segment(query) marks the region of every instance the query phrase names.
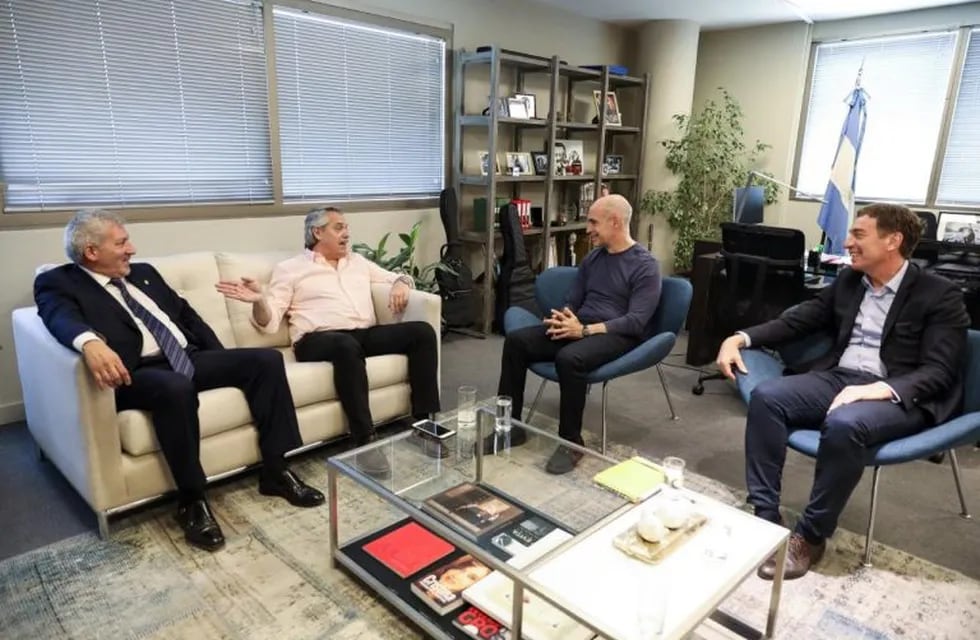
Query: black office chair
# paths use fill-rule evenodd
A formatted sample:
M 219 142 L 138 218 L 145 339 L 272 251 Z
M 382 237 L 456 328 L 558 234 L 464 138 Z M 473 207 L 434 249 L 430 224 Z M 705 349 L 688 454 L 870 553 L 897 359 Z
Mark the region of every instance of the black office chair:
M 725 293 L 717 309 L 709 311 L 715 315 L 712 326 L 716 336 L 722 340 L 737 331 L 778 316 L 782 311 L 806 298 L 803 261 L 805 238 L 801 230 L 727 222 L 722 224 L 722 255 L 725 262 Z M 710 373 L 701 372 L 692 391 L 695 395 L 702 395 L 705 381 L 725 378 L 720 372 Z

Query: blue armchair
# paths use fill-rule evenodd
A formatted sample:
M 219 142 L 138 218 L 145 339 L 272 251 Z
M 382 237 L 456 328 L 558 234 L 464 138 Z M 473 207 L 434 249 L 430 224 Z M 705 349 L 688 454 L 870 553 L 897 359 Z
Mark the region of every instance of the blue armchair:
M 689 281 L 678 278 L 664 278 L 660 301 L 654 317 L 655 332 L 653 336 L 628 353 L 600 367 L 589 374 L 586 381 L 592 384 L 602 383 L 601 451 L 605 452 L 607 440 L 607 386 L 613 379 L 656 366 L 672 418 L 677 419 L 660 363 L 671 352 L 688 313 L 692 295 L 692 287 Z M 539 309 L 546 313 L 551 309 L 561 308 L 564 304 L 566 294 L 576 277 L 577 269 L 573 267 L 555 267 L 544 271 L 538 277 L 535 284 L 535 293 Z M 511 306 L 504 315 L 504 334 L 528 326 L 539 325 L 542 319 L 522 308 Z M 530 364 L 530 370 L 542 378 L 542 382 L 529 409 L 528 420 L 532 416 L 547 381 L 558 381 L 555 365 L 551 361 Z
M 980 436 L 980 331 L 969 330 L 968 335 L 968 351 L 965 372 L 965 394 L 963 414 L 947 422 L 907 437 L 891 441 L 868 450 L 866 465 L 874 467 L 871 491 L 871 500 L 863 562 L 864 566 L 871 566 L 872 544 L 881 467 L 917 460 L 948 451 L 962 517 L 970 518 L 964 496 L 960 471 L 954 447 L 976 442 Z M 827 335 L 783 346 L 778 351 L 779 359 L 761 350 L 751 349 L 743 351 L 742 356 L 749 375 L 736 374 L 736 387 L 747 405 L 755 387 L 764 380 L 782 375 L 785 366 L 807 361 L 827 351 L 832 343 Z M 809 457 L 816 457 L 821 435 L 818 425 L 800 425 L 799 429 L 792 431 L 788 439 L 789 447 Z

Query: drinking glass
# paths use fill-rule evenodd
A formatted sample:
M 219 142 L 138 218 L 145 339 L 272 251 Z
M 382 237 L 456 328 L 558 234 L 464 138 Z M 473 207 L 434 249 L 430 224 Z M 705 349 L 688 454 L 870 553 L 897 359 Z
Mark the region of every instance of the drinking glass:
M 496 397 L 495 404 L 496 411 L 495 430 L 502 433 L 509 433 L 511 429 L 511 420 L 512 400 L 510 396 L 501 395 Z
M 672 487 L 677 488 L 683 487 L 683 478 L 685 466 L 685 461 L 681 458 L 673 456 L 664 457 L 662 464 L 667 484 Z
M 477 390 L 474 386 L 463 385 L 457 389 L 457 432 L 456 436 L 457 446 L 457 452 L 459 459 L 468 459 L 473 457 L 476 440 L 476 398 Z
M 635 586 L 637 619 L 637 637 L 641 640 L 653 640 L 663 637 L 667 609 L 669 588 L 666 579 L 662 576 L 657 575 L 653 567 L 644 567 L 645 571 L 641 572 Z

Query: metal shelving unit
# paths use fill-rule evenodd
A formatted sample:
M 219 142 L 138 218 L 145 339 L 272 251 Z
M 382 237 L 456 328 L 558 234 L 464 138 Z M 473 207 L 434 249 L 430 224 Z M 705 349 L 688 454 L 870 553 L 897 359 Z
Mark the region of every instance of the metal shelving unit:
M 566 65 L 556 55 L 548 58 L 514 52 L 491 46 L 485 50 L 474 52 L 459 49 L 454 56 L 453 87 L 454 130 L 452 158 L 452 179 L 462 204 L 471 201 L 477 187 L 482 187 L 478 196 L 486 198 L 485 229 L 461 232 L 463 240 L 483 250 L 482 315 L 479 328 L 483 333 L 490 333 L 493 315 L 494 295 L 492 276 L 499 233 L 494 230 L 494 211 L 497 196 L 507 188 L 512 196 L 517 196 L 523 184 L 543 185 L 542 226 L 526 230 L 524 237 L 540 244 L 546 262 L 559 236 L 585 230 L 585 221 L 570 221 L 563 226 L 552 223 L 557 203 L 570 199 L 572 191 L 579 193 L 580 184 L 593 182 L 595 194 L 599 194 L 603 182 L 610 183 L 611 191 L 621 193 L 636 203 L 642 166 L 649 83 L 648 77 L 616 76 L 607 67 L 597 70 Z M 502 140 L 509 140 L 509 150 L 524 150 L 523 133 L 543 132 L 549 170 L 547 175 L 496 175 L 492 166 L 488 176 L 463 174 L 464 132 L 473 129 L 486 129 L 486 149 L 495 164 L 502 147 Z M 597 123 L 568 121 L 566 117 L 574 100 L 587 90 L 590 103 L 593 91 L 639 91 L 639 103 L 630 111 L 637 120 L 621 126 L 610 125 L 601 117 Z M 547 104 L 546 118 L 523 119 L 500 116 L 496 109 L 499 99 L 508 97 L 501 87 L 503 79 L 509 80 L 516 93 L 524 93 L 526 77 L 533 74 L 547 78 L 548 92 L 536 94 L 538 113 Z M 595 141 L 597 150 L 594 164 L 585 168 L 585 174 L 555 176 L 553 169 L 555 140 L 572 136 Z M 487 115 L 466 113 L 466 71 L 478 66 L 489 67 L 489 111 Z M 607 149 L 630 145 L 630 173 L 603 176 L 601 170 Z

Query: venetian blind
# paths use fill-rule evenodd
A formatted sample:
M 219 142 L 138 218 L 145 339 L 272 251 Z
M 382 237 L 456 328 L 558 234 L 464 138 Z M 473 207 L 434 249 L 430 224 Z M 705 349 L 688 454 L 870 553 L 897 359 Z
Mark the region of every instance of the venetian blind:
M 157 203 L 258 202 L 272 199 L 263 26 L 260 3 L 243 0 L 157 0 L 152 2 L 113 0 L 0 0 L 0 163 L 8 208 L 33 210 L 91 205 L 116 206 Z
M 338 200 L 428 197 L 439 193 L 444 183 L 445 41 L 431 37 L 276 7 L 275 12 L 276 68 L 283 192 L 285 200 Z
M 961 77 L 955 109 L 951 124 L 937 196 L 937 204 L 980 205 L 980 169 L 977 162 L 980 157 L 980 28 L 970 32 L 970 40 Z

